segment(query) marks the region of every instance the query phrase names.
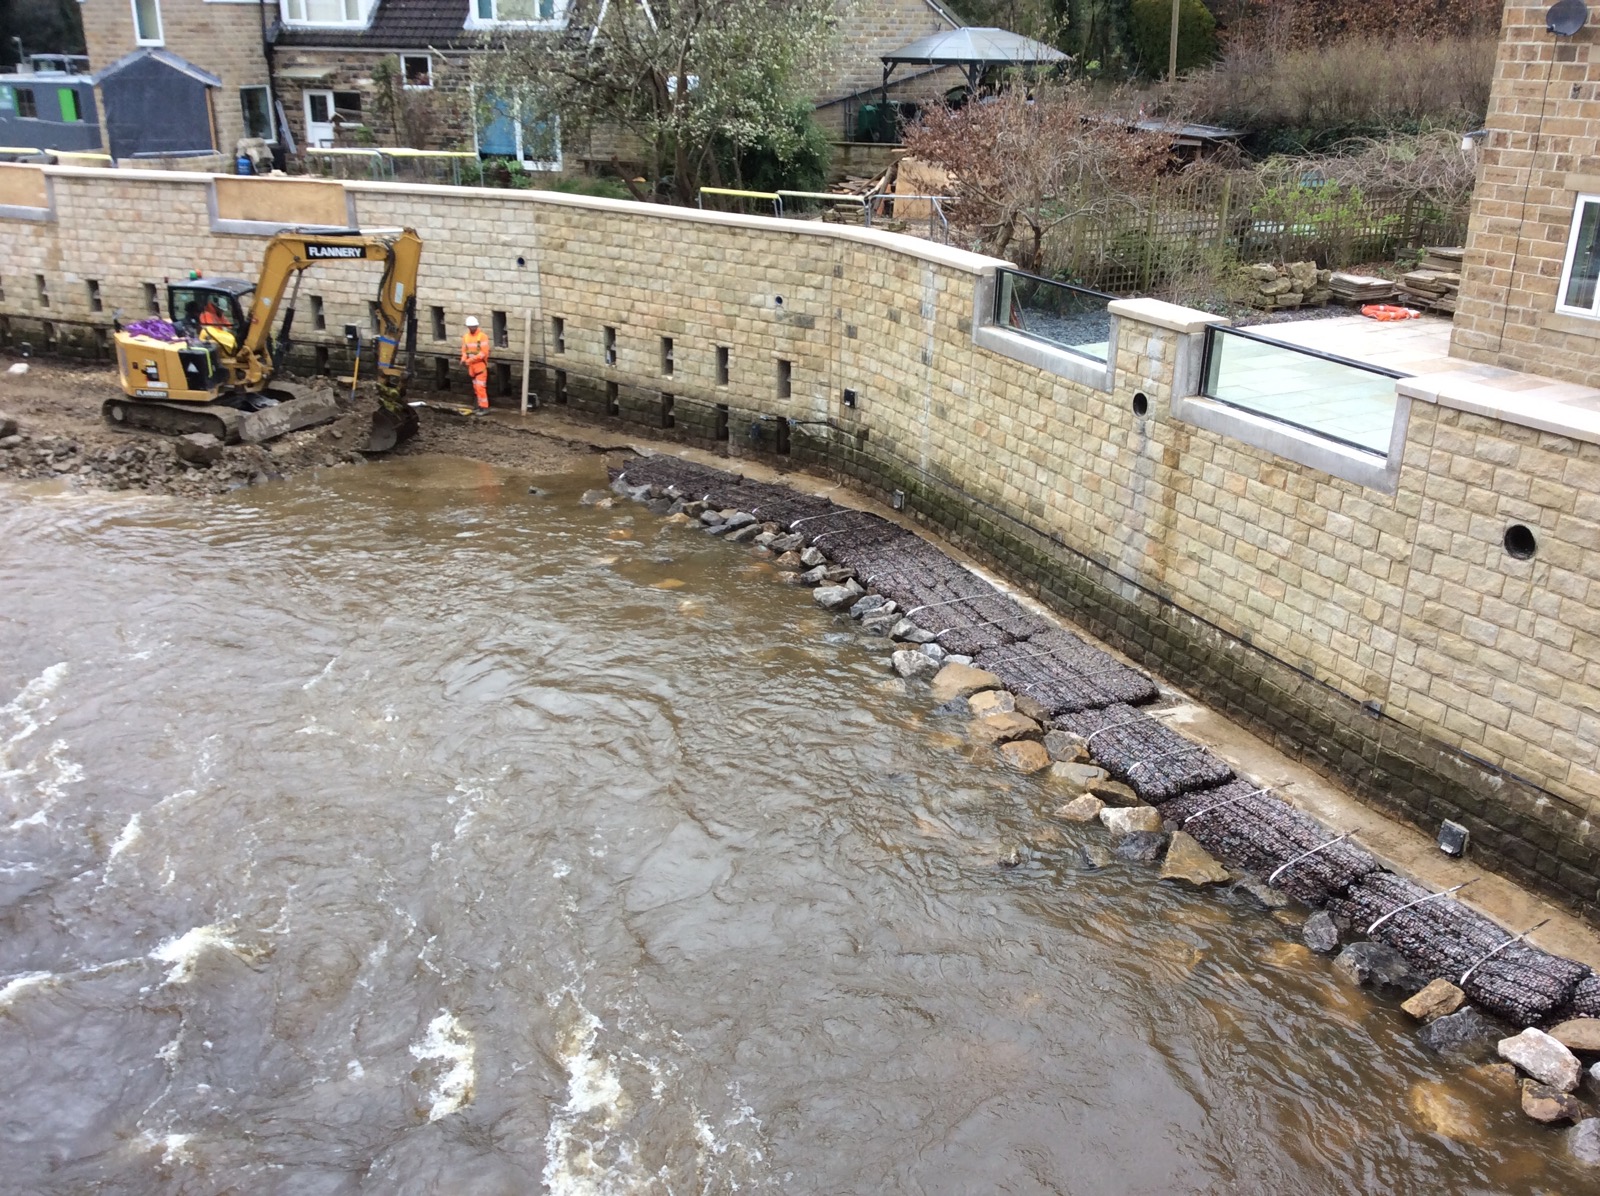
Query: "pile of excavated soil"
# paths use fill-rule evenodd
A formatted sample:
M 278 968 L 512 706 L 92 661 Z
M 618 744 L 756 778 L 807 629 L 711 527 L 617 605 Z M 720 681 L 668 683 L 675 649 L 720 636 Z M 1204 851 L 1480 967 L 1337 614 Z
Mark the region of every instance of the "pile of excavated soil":
M 121 394 L 114 370 L 30 359 L 25 374 L 7 373 L 15 358 L 0 364 L 0 416 L 17 422 L 16 433 L 0 437 L 0 480 L 61 480 L 86 487 L 197 497 L 282 478 L 304 470 L 364 462 L 370 458 L 360 452 L 377 398 L 368 390 L 343 403 L 345 412 L 332 423 L 291 433 L 264 445 L 230 445 L 214 465 L 194 466 L 179 460 L 172 438 L 149 433 L 120 431 L 106 426 L 100 413 L 103 402 Z M 491 420 L 468 419 L 448 410 L 419 409 L 420 431 L 396 452 L 405 455 L 452 454 L 535 472 L 555 472 L 568 468 L 591 451 L 588 446 L 550 439 L 531 430 L 509 429 Z M 334 388 L 330 379 L 309 379 L 301 385 Z

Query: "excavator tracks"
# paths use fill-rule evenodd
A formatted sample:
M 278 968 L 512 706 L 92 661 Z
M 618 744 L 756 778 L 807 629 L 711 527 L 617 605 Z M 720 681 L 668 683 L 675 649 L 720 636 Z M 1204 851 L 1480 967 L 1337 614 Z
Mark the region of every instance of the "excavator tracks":
M 243 443 L 260 444 L 293 431 L 334 420 L 341 412 L 337 401 L 331 394 L 312 392 L 293 384 L 277 382 L 265 393 L 279 400 L 278 404 L 249 413 L 220 403 L 192 404 L 118 398 L 107 400 L 101 411 L 107 424 L 117 430 L 142 431 L 174 436 L 208 432 L 224 444 Z

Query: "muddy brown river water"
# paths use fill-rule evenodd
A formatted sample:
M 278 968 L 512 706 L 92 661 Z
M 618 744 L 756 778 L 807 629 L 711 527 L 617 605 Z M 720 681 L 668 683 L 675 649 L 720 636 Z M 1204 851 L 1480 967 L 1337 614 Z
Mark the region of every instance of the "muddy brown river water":
M 1428 1055 L 1397 1008 L 1345 987 L 1278 914 L 1157 882 L 1138 864 L 1086 868 L 1075 849 L 1101 832 L 1049 821 L 1059 794 L 1001 773 L 924 696 L 889 678 L 884 651 L 742 550 L 632 507 L 579 506 L 600 471 L 537 480 L 450 458 L 343 469 L 192 504 L 142 497 L 4 491 L 0 504 L 0 1189 L 21 1193 L 1088 1193 L 1508 1193 L 1592 1191 L 1563 1160 L 1559 1136 L 1526 1123 L 1495 1078 Z M 1021 868 L 995 866 L 1008 842 L 1028 845 Z

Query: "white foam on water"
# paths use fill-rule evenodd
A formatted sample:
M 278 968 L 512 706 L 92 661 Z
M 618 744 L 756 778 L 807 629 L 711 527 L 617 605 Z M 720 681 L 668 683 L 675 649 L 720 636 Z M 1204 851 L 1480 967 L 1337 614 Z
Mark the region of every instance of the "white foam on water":
M 141 818 L 140 814 L 134 813 L 111 847 L 108 856 L 108 863 L 115 859 L 142 837 Z
M 211 949 L 219 949 L 239 954 L 240 946 L 228 937 L 225 929 L 216 925 L 207 925 L 193 928 L 182 935 L 166 940 L 150 953 L 150 958 L 173 965 L 163 982 L 170 984 L 184 983 L 192 978 L 197 961 L 204 952 Z
M 320 672 L 301 686 L 303 691 L 309 691 L 315 687 L 323 680 L 330 675 L 336 662 L 339 658 L 339 653 L 331 658 Z
M 50 699 L 58 690 L 68 673 L 68 662 L 59 662 L 48 667 L 37 677 L 29 681 L 12 701 L 0 707 L 0 719 L 12 720 L 16 727 L 5 740 L 0 742 L 0 775 L 9 763 L 10 750 L 51 720 L 44 714 Z
M 602 1022 L 579 1004 L 577 1022 L 567 1031 L 557 1053 L 568 1075 L 567 1100 L 554 1112 L 546 1138 L 546 1162 L 542 1178 L 551 1196 L 603 1196 L 639 1190 L 650 1177 L 637 1170 L 628 1148 L 620 1149 L 618 1162 L 609 1164 L 597 1157 L 597 1150 L 607 1145 L 609 1136 L 621 1120 L 625 1095 L 613 1061 L 595 1051 Z
M 445 1009 L 430 1022 L 422 1040 L 410 1045 L 410 1053 L 420 1061 L 435 1061 L 443 1066 L 442 1072 L 429 1096 L 431 1102 L 428 1118 L 430 1122 L 437 1121 L 458 1111 L 472 1101 L 476 1082 L 474 1037 L 453 1014 Z
M 0 795 L 10 800 L 13 816 L 7 828 L 12 831 L 32 826 L 49 826 L 48 815 L 70 785 L 83 780 L 83 768 L 68 758 L 66 740 L 54 740 L 42 755 L 26 746 L 36 733 L 54 721 L 51 702 L 70 672 L 67 662 L 57 662 L 28 682 L 11 701 L 0 707 Z
M 56 974 L 48 971 L 36 971 L 19 974 L 9 979 L 0 990 L 0 1009 L 9 1008 L 19 996 L 28 991 L 42 986 L 45 982 L 56 978 Z
M 167 1165 L 181 1162 L 190 1163 L 194 1160 L 187 1147 L 194 1137 L 190 1134 L 174 1133 L 160 1134 L 147 1130 L 142 1133 L 137 1141 L 138 1146 L 147 1151 L 162 1150 L 161 1163 Z

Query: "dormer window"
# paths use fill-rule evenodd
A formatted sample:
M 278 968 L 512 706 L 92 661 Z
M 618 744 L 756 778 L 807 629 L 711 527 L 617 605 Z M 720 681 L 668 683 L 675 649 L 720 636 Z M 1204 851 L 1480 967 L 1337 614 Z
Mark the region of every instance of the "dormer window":
M 321 25 L 346 25 L 365 24 L 371 0 L 282 0 L 283 19 L 290 24 Z
M 568 0 L 472 0 L 472 16 L 467 26 L 480 28 L 492 25 L 554 25 L 565 12 Z

